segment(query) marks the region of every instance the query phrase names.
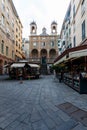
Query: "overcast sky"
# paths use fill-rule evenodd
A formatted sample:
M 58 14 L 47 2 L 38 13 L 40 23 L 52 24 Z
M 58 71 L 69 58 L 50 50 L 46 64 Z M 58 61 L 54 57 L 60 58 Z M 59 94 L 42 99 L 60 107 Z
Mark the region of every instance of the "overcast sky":
M 60 32 L 63 21 L 64 18 L 68 7 L 70 2 L 70 0 L 13 0 L 14 4 L 20 18 L 23 25 L 23 37 L 28 38 L 28 37 L 30 33 L 30 23 L 34 20 L 36 22 L 37 26 L 37 32 L 38 34 L 42 33 L 42 28 L 45 27 L 46 27 L 47 31 L 48 34 L 52 33 L 51 32 L 50 28 L 52 21 L 56 21 L 58 25 L 58 35 Z

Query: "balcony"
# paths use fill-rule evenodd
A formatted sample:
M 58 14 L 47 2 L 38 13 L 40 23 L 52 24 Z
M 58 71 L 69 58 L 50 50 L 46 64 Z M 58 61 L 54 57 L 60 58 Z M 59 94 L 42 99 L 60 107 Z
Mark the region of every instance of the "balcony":
M 30 63 L 34 63 L 41 64 L 41 58 L 31 58 L 27 59 Z M 47 64 L 52 64 L 54 62 L 55 58 L 47 58 L 46 61 Z
M 41 59 L 39 58 L 29 58 L 28 61 L 32 63 L 39 63 L 40 65 Z

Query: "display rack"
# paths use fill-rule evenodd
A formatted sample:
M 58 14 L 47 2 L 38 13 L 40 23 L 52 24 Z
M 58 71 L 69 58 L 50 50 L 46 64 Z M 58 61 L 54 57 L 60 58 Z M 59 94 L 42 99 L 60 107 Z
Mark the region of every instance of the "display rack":
M 66 84 L 77 91 L 81 94 L 87 94 L 87 73 L 81 73 L 77 76 L 72 76 L 68 74 L 64 74 L 63 79 L 64 83 Z

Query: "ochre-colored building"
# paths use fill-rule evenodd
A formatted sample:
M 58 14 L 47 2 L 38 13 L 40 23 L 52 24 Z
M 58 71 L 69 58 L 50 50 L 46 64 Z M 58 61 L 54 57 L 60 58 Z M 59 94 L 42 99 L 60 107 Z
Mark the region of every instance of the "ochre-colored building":
M 16 18 L 16 19 L 15 23 L 16 21 L 15 26 L 15 60 L 18 61 L 23 58 L 24 58 L 22 50 L 22 27 L 23 29 L 21 22 L 19 18 Z
M 37 24 L 33 21 L 30 25 L 30 29 L 29 44 L 29 61 L 33 63 L 44 64 L 44 63 L 48 65 L 52 64 L 54 60 L 58 55 L 58 39 L 59 37 L 57 33 L 57 24 L 54 20 L 51 24 L 51 33 L 49 34 L 47 34 L 45 26 L 42 30 L 42 32 L 39 36 L 37 33 Z
M 19 59 L 22 59 L 22 55 L 21 57 L 22 51 L 21 47 L 22 45 L 22 25 L 16 10 L 12 1 L 13 0 L 0 0 L 0 74 L 6 73 L 4 71 L 4 66 L 7 65 L 7 64 Z

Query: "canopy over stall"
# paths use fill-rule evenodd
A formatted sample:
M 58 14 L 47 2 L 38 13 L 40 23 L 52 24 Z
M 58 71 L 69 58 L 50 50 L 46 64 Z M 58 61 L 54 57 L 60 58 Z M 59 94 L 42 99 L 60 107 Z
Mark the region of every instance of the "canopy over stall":
M 14 68 L 23 68 L 26 64 L 26 63 L 22 63 L 18 62 L 20 63 L 14 63 L 9 67 Z M 36 64 L 31 64 L 27 63 L 28 66 L 29 65 L 31 67 L 35 67 L 39 68 L 40 66 Z
M 81 57 L 87 57 L 87 45 L 82 45 L 84 46 L 79 46 L 72 48 L 68 49 L 65 51 L 59 56 L 55 59 L 54 64 L 55 65 L 57 65 L 63 62 L 66 62 L 72 60 L 77 59 Z

